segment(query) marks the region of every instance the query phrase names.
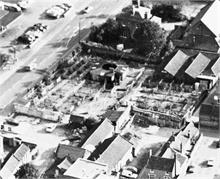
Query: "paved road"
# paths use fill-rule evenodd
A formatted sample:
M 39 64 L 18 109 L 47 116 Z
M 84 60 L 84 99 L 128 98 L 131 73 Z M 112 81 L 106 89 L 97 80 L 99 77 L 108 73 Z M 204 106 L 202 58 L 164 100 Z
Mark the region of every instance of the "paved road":
M 39 78 L 42 75 L 34 71 L 26 73 L 21 73 L 15 72 L 23 66 L 33 63 L 33 60 L 37 65 L 37 69 L 45 69 L 61 57 L 65 50 L 67 50 L 67 44 L 72 36 L 78 37 L 77 36 L 79 29 L 79 21 L 82 32 L 89 28 L 90 24 L 98 24 L 103 22 L 107 19 L 99 15 L 105 15 L 104 17 L 110 16 L 116 14 L 125 6 L 129 5 L 129 1 L 125 0 L 91 0 L 83 1 L 79 0 L 75 1 L 69 1 L 73 6 L 68 14 L 65 18 L 54 20 L 46 19 L 43 14 L 44 11 L 51 6 L 66 1 L 56 0 L 33 0 L 32 7 L 14 22 L 10 26 L 4 37 L 0 36 L 0 50 L 4 50 L 6 51 L 11 48 L 10 43 L 12 41 L 18 36 L 28 27 L 38 22 L 41 22 L 48 25 L 49 27 L 48 31 L 43 34 L 43 36 L 39 38 L 31 49 L 24 49 L 17 52 L 18 62 L 8 71 L 0 71 L 0 108 L 3 108 L 9 104 L 23 92 L 24 92 L 28 85 Z M 91 7 L 91 11 L 85 15 L 79 15 L 76 13 L 87 6 Z M 85 31 L 81 36 L 81 38 L 86 35 Z M 73 43 L 77 42 L 76 38 Z

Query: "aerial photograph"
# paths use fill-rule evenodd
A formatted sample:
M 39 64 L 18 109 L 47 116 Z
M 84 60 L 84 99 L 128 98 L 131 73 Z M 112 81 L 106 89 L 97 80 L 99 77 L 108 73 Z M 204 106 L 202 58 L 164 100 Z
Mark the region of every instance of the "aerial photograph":
M 220 179 L 220 0 L 0 0 L 0 179 Z

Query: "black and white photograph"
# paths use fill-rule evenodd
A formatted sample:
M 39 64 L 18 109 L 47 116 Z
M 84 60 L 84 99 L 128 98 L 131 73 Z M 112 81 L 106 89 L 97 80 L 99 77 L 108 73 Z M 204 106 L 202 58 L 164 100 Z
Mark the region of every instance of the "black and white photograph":
M 0 179 L 220 179 L 220 0 L 0 0 Z

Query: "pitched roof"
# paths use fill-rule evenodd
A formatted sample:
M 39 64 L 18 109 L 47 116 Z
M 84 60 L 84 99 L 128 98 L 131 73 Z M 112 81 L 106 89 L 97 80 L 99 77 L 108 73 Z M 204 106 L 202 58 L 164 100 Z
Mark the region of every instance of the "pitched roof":
M 92 161 L 79 158 L 77 161 L 72 164 L 64 174 L 64 175 L 69 176 L 70 176 L 81 179 L 88 179 L 95 178 L 97 176 L 102 173 L 107 172 L 107 165 L 102 163 Z
M 66 170 L 72 165 L 71 161 L 68 161 L 70 160 L 66 157 L 67 158 L 64 158 L 62 162 L 58 165 L 56 166 L 60 169 L 62 169 Z
M 15 171 L 22 161 L 25 155 L 30 151 L 29 147 L 24 144 L 21 144 L 15 152 L 15 153 L 11 155 L 11 156 L 0 171 L 0 177 L 3 179 L 7 179 L 11 178 L 11 177 L 14 173 Z
M 59 159 L 64 159 L 65 157 L 69 157 L 69 158 L 72 162 L 77 160 L 79 158 L 83 158 L 85 153 L 85 149 L 69 145 L 62 144 L 58 144 L 60 145 L 57 148 L 56 153 L 56 157 Z
M 106 112 L 103 116 L 104 118 L 108 118 L 110 121 L 114 122 L 118 120 L 123 113 L 123 111 L 120 111 L 110 110 Z
M 215 75 L 216 76 L 218 76 L 218 73 L 220 73 L 220 56 L 212 67 L 211 69 Z
M 218 23 L 216 23 L 216 17 L 220 17 L 220 2 L 219 0 L 215 0 L 215 1 L 208 4 L 203 8 L 201 10 L 194 19 L 191 24 L 188 28 L 190 28 L 196 24 L 200 21 L 217 37 L 219 36 L 220 32 L 220 24 Z
M 210 62 L 210 59 L 201 53 L 199 53 L 195 59 L 193 61 L 190 66 L 186 69 L 185 73 L 186 73 L 193 78 L 195 78 L 202 73 L 205 68 L 207 67 Z
M 183 52 L 184 51 L 178 50 L 177 52 L 167 65 L 165 66 L 165 70 L 172 75 L 175 76 L 178 71 L 186 61 L 186 60 L 190 57 Z
M 133 144 L 129 142 L 119 135 L 111 142 L 111 143 L 108 147 L 101 155 L 98 159 L 97 161 L 102 163 L 106 163 L 108 166 L 109 170 L 112 170 L 124 156 L 129 150 L 133 145 Z
M 220 92 L 218 91 L 220 91 L 219 87 L 220 89 L 220 85 L 219 82 L 220 84 L 219 80 L 216 85 L 211 91 L 208 96 L 203 102 L 201 105 L 200 111 L 199 114 L 201 115 L 219 118 L 220 112 L 220 104 L 219 104 L 214 100 L 214 96 L 218 96 L 219 99 L 220 97 Z
M 102 121 L 102 122 L 95 131 L 91 134 L 87 140 L 83 143 L 82 148 L 86 148 L 87 145 L 91 145 L 95 147 L 101 142 L 105 140 L 114 130 L 114 128 L 110 121 L 107 118 Z
M 151 169 L 153 169 L 154 171 L 154 169 L 162 171 L 171 172 L 173 171 L 173 168 L 175 163 L 175 159 L 165 158 L 155 156 L 151 156 L 148 161 L 147 166 L 146 164 L 146 168 Z

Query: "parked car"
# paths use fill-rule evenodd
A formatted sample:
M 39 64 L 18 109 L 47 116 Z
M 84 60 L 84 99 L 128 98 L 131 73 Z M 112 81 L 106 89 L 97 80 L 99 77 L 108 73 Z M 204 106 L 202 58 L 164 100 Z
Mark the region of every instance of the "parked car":
M 16 120 L 12 118 L 7 118 L 6 121 L 6 123 L 11 125 L 18 126 L 19 124 L 20 123 Z
M 209 159 L 208 161 L 207 159 L 207 167 L 213 167 L 214 163 L 214 160 L 213 159 Z
M 31 70 L 30 66 L 25 66 L 21 67 L 21 68 L 16 71 L 18 72 L 30 72 Z
M 85 14 L 89 13 L 89 11 L 93 10 L 91 9 L 93 8 L 88 6 L 86 7 L 78 13 L 80 14 L 83 15 L 81 14 Z
M 28 0 L 22 0 L 18 2 L 17 5 L 23 10 L 28 9 L 30 6 L 30 1 Z
M 65 16 L 65 15 L 69 10 L 72 6 L 66 3 L 64 3 L 62 4 L 53 6 L 47 10 L 46 11 L 46 15 L 49 17 L 56 18 L 60 18 Z
M 10 11 L 19 12 L 23 11 L 20 9 L 22 8 L 17 5 L 18 4 L 8 3 L 4 2 L 4 9 Z
M 189 165 L 187 169 L 187 173 L 194 173 L 194 171 L 195 167 L 193 165 Z
M 138 174 L 137 173 L 138 171 L 136 167 L 131 166 L 127 166 L 125 167 L 124 167 L 122 171 L 121 176 L 132 179 L 137 178 Z
M 35 43 L 36 39 L 40 37 L 42 33 L 46 31 L 48 27 L 47 25 L 43 25 L 42 23 L 38 23 L 36 24 L 35 24 L 27 29 L 21 36 L 19 36 L 17 40 L 20 42 L 21 42 L 30 46 L 34 41 Z
M 52 123 L 48 125 L 45 130 L 47 131 L 45 132 L 52 133 L 54 131 L 57 126 L 57 124 Z

